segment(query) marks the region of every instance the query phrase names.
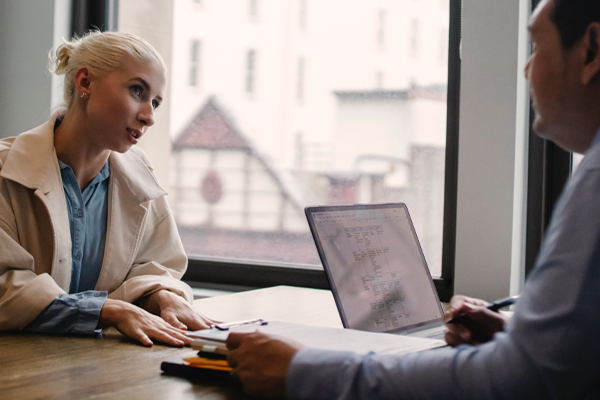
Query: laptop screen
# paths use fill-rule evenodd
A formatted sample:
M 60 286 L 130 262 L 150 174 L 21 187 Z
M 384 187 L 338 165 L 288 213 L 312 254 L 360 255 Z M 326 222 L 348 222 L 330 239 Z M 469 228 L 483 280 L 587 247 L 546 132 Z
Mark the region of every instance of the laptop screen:
M 405 203 L 391 204 L 307 207 L 305 212 L 345 328 L 376 332 L 397 332 L 441 321 L 443 314 L 441 306 Z

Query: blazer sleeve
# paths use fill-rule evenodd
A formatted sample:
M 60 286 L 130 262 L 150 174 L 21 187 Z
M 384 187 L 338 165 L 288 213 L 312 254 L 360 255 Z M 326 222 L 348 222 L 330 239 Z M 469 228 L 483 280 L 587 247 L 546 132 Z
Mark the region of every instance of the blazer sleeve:
M 168 290 L 181 296 L 191 303 L 193 299 L 191 288 L 185 283 L 180 280 L 187 267 L 187 257 L 179 236 L 173 215 L 170 210 L 165 196 L 161 196 L 146 203 L 148 210 L 139 248 L 134 261 L 123 283 L 115 290 L 109 294 L 109 298 L 133 302 L 142 297 L 153 293 L 159 290 Z

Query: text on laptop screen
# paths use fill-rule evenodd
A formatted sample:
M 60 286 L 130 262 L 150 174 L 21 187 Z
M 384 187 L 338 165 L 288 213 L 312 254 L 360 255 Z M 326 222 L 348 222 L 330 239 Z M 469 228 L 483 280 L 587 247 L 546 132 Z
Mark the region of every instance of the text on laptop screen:
M 334 292 L 338 295 L 343 306 L 342 317 L 346 319 L 346 326 L 355 329 L 385 332 L 394 332 L 438 321 L 442 318 L 439 301 L 406 208 L 401 206 L 366 209 L 338 210 L 311 213 L 317 236 L 325 256 Z

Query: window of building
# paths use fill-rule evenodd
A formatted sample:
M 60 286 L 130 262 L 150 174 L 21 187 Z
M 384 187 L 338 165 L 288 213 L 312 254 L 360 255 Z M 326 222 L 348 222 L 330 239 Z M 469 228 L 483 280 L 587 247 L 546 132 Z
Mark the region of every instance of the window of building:
M 305 58 L 300 56 L 297 61 L 297 74 L 296 97 L 300 104 L 304 103 L 305 97 L 305 78 L 306 70 L 305 72 L 306 67 Z
M 375 88 L 379 90 L 382 90 L 384 85 L 384 74 L 382 71 L 378 71 L 376 72 L 375 81 Z
M 420 29 L 419 25 L 420 25 L 418 20 L 416 19 L 412 19 L 410 25 L 410 50 L 411 54 L 413 57 L 417 57 L 419 53 L 419 39 L 420 41 L 419 33 L 420 35 L 419 29 Z
M 307 4 L 308 0 L 298 0 L 298 25 L 301 30 L 305 30 L 307 27 Z
M 245 71 L 245 92 L 251 94 L 255 93 L 256 87 L 255 89 L 256 81 L 256 50 L 252 49 L 246 50 Z
M 379 50 L 383 50 L 385 46 L 386 36 L 386 11 L 383 9 L 379 9 L 377 15 L 377 43 Z
M 249 16 L 254 18 L 258 17 L 258 0 L 248 0 L 248 14 Z
M 201 48 L 201 42 L 198 40 L 192 40 L 190 48 L 190 56 L 189 79 L 189 85 L 193 87 L 198 87 L 200 84 L 200 70 Z

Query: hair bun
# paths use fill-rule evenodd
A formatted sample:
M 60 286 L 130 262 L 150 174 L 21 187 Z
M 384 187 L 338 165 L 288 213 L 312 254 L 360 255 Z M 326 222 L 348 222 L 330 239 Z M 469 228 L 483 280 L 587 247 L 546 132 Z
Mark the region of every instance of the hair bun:
M 73 42 L 67 42 L 59 46 L 56 51 L 56 55 L 51 61 L 51 70 L 57 75 L 65 74 L 71 57 L 74 51 L 78 45 L 80 41 L 75 41 Z

